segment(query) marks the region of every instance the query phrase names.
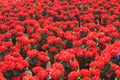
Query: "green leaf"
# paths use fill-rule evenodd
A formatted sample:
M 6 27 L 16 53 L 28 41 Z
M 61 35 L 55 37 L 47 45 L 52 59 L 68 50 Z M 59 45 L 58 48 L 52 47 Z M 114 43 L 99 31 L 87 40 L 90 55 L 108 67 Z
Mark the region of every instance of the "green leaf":
M 42 63 L 41 66 L 41 67 L 46 68 L 47 62 L 40 62 Z
M 5 18 L 2 20 L 4 24 L 5 22 L 6 24 L 7 20 Z
M 100 43 L 99 42 L 98 46 L 100 50 L 100 51 L 104 50 L 104 48 L 102 44 Z
M 12 37 L 12 43 L 15 45 L 16 44 L 16 40 L 17 34 L 13 34 Z
M 36 10 L 35 15 L 35 19 L 38 20 L 39 20 L 38 12 Z
M 44 39 L 45 40 L 48 36 L 48 34 L 41 34 L 42 40 Z
M 82 32 L 84 31 L 80 32 L 81 37 L 86 37 L 88 34 L 88 32 Z
M 118 15 L 119 20 L 120 19 L 120 15 Z
M 82 78 L 80 77 L 78 77 L 77 80 L 82 80 Z
M 21 16 L 19 16 L 18 19 L 20 21 L 24 21 L 25 19 L 25 17 Z
M 28 5 L 29 7 L 29 4 L 24 4 L 25 9 Z
M 63 63 L 64 68 L 71 68 L 70 64 L 68 63 L 63 62 L 62 65 Z
M 11 51 L 11 48 L 8 48 L 8 50 L 4 52 L 0 53 L 0 58 L 2 58 Z
M 0 28 L 0 34 L 6 33 L 8 31 L 2 30 Z
M 18 70 L 19 69 L 15 69 L 12 71 L 14 76 L 19 76 L 20 75 L 22 71 Z
M 71 1 L 73 0 L 68 0 L 68 3 L 71 4 Z
M 28 25 L 27 24 L 23 27 L 25 28 L 24 33 L 28 33 L 27 32 Z
M 47 13 L 47 9 L 44 8 L 43 13 L 42 11 L 42 16 L 45 16 Z
M 29 68 L 31 68 L 35 66 L 38 59 L 38 56 L 37 56 L 33 58 L 31 58 L 29 62 L 30 66 Z
M 11 78 L 14 76 L 19 76 L 22 72 L 23 71 L 16 69 L 12 69 L 14 70 L 9 70 L 5 72 L 4 72 L 3 76 L 6 78 L 8 79 L 6 80 L 13 80 Z
M 118 80 L 116 77 L 115 80 Z
M 33 14 L 29 14 L 29 16 L 32 20 L 33 18 Z
M 118 32 L 120 32 L 120 27 L 117 27 Z
M 62 62 L 62 64 L 65 70 L 64 76 L 66 76 L 70 73 L 71 69 L 71 67 L 69 63 Z
M 62 46 L 58 44 L 55 44 L 55 45 L 58 49 L 62 48 Z
M 48 34 L 41 34 L 41 38 L 42 38 L 40 42 L 39 41 L 37 47 L 36 45 L 37 50 L 41 51 L 45 51 L 40 47 L 43 47 L 41 46 L 47 42 L 46 38 L 48 37 Z
M 105 22 L 108 22 L 108 19 L 106 18 L 102 20 Z
M 74 42 L 72 41 L 67 41 L 66 44 L 67 49 L 68 48 L 72 48 L 73 47 L 72 43 Z
M 31 49 L 36 49 L 36 45 L 35 44 L 31 44 Z
M 55 54 L 50 52 L 48 52 L 48 56 L 52 58 L 53 58 Z
M 113 44 L 117 39 L 118 38 L 112 38 L 111 43 Z
M 4 72 L 3 76 L 6 78 L 11 79 L 13 75 L 13 74 L 12 70 L 11 70 Z
M 84 43 L 80 45 L 82 46 L 81 47 L 88 49 L 89 47 Z
M 27 56 L 27 55 L 24 49 L 24 45 L 22 45 L 21 52 L 19 53 L 23 56 L 22 57 L 26 58 Z

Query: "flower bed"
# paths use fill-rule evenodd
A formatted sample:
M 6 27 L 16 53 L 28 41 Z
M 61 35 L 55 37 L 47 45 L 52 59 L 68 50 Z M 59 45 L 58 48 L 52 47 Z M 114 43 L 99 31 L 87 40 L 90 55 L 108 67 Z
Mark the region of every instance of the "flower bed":
M 0 2 L 0 80 L 116 80 L 120 78 L 120 20 L 120 1 L 118 0 L 78 0 L 13 0 L 5 1 Z

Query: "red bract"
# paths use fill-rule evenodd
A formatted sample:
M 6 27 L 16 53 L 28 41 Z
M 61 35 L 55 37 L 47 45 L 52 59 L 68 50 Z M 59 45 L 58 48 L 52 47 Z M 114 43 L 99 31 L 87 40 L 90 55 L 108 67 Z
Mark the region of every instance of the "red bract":
M 54 47 L 50 47 L 50 52 L 54 52 L 58 49 L 57 48 L 53 46 Z
M 12 80 L 20 80 L 20 77 L 18 76 L 14 76 L 16 77 L 12 77 Z
M 78 68 L 79 66 L 78 61 L 76 60 L 72 60 L 74 61 L 70 62 L 70 66 L 72 67 L 72 70 L 74 70 Z
M 44 62 L 48 62 L 49 60 L 49 58 L 46 52 L 40 52 L 38 55 L 38 59 Z
M 57 63 L 57 62 L 53 64 L 52 67 L 52 68 L 57 69 L 64 73 L 65 70 L 64 69 L 63 65 L 59 63 Z
M 69 62 L 73 57 L 74 59 L 74 55 L 70 53 L 67 51 L 62 51 L 59 53 L 60 55 L 59 59 L 63 62 Z
M 84 55 L 84 50 L 80 48 L 76 48 L 75 51 L 76 51 L 76 55 L 79 57 L 83 57 Z
M 35 73 L 39 73 L 38 72 L 43 70 L 42 67 L 35 67 L 31 70 Z
M 48 44 L 44 44 L 42 47 L 43 50 L 44 48 L 44 50 L 48 48 Z
M 100 80 L 100 78 L 95 76 L 95 77 L 92 78 L 92 80 Z
M 8 49 L 7 48 L 6 46 L 0 46 L 0 52 L 4 52 Z
M 88 47 L 92 47 L 96 45 L 96 43 L 95 42 L 91 40 L 87 40 L 86 44 L 87 44 Z
M 117 78 L 120 78 L 120 70 L 119 69 L 115 71 Z
M 93 80 L 89 77 L 84 77 L 83 80 Z
M 48 77 L 48 75 L 47 71 L 39 71 L 38 74 L 39 79 L 42 80 Z
M 68 74 L 68 78 L 71 80 L 77 79 L 78 75 L 79 77 L 79 72 L 71 72 Z
M 117 64 L 112 64 L 111 67 L 112 70 L 115 71 L 120 68 L 119 67 Z
M 98 77 L 100 76 L 100 70 L 98 69 L 92 69 L 90 70 L 91 74 L 92 75 Z
M 61 75 L 62 75 L 60 70 L 56 69 L 52 69 L 51 73 L 51 77 L 55 80 L 59 79 Z
M 27 55 L 32 58 L 38 55 L 39 54 L 39 50 L 38 52 L 35 48 L 35 50 L 29 50 L 27 51 Z
M 91 75 L 89 74 L 91 74 L 89 70 L 85 69 L 83 69 L 80 71 L 80 75 L 86 77 Z

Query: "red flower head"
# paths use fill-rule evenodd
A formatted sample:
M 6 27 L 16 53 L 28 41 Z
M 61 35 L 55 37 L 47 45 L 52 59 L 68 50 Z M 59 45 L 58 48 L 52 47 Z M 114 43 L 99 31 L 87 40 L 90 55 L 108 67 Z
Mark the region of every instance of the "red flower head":
M 97 44 L 92 40 L 87 40 L 86 44 L 87 44 L 88 47 L 93 47 Z
M 117 64 L 112 64 L 111 67 L 112 70 L 115 71 L 120 68 L 119 67 Z
M 61 51 L 60 53 L 60 57 L 59 57 L 62 62 L 70 62 L 68 61 L 72 59 L 73 58 L 75 58 L 73 57 L 75 56 L 67 51 Z
M 44 62 L 48 62 L 49 60 L 49 58 L 46 52 L 40 52 L 38 55 L 38 59 Z
M 42 67 L 34 67 L 32 70 L 33 73 L 37 73 L 41 71 L 43 71 Z
M 29 50 L 27 51 L 27 55 L 32 58 L 38 55 L 39 53 L 40 52 L 34 49 L 33 50 Z
M 119 69 L 115 71 L 117 78 L 120 78 L 120 69 Z
M 61 71 L 57 69 L 52 69 L 51 74 L 51 76 L 54 80 L 58 80 L 61 76 Z
M 63 74 L 65 70 L 64 69 L 63 65 L 59 63 L 58 64 L 57 62 L 53 64 L 52 67 L 52 68 L 57 69 L 63 72 Z
M 58 49 L 54 46 L 50 47 L 50 52 L 54 52 Z
M 89 70 L 85 69 L 83 69 L 80 71 L 80 75 L 86 77 L 90 76 L 90 74 L 91 74 Z
M 93 79 L 89 77 L 85 77 L 81 80 L 91 80 Z
M 95 76 L 91 79 L 94 80 L 101 80 L 100 77 L 97 77 Z
M 71 72 L 68 74 L 68 78 L 71 80 L 73 80 L 77 79 L 78 76 L 79 78 L 79 72 Z
M 42 80 L 48 77 L 48 72 L 43 70 L 44 71 L 39 71 L 38 74 L 39 80 Z
M 0 52 L 4 52 L 8 49 L 7 48 L 6 46 L 0 46 Z
M 72 70 L 76 70 L 79 66 L 78 62 L 79 61 L 75 60 L 71 62 L 70 63 L 71 68 L 72 66 Z

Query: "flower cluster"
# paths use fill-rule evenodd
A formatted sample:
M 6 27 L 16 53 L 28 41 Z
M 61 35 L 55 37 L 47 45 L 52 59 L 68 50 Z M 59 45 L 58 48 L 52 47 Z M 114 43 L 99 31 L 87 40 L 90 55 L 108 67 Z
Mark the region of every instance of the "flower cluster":
M 0 80 L 111 80 L 115 80 L 120 78 L 120 22 L 120 0 L 0 0 Z

